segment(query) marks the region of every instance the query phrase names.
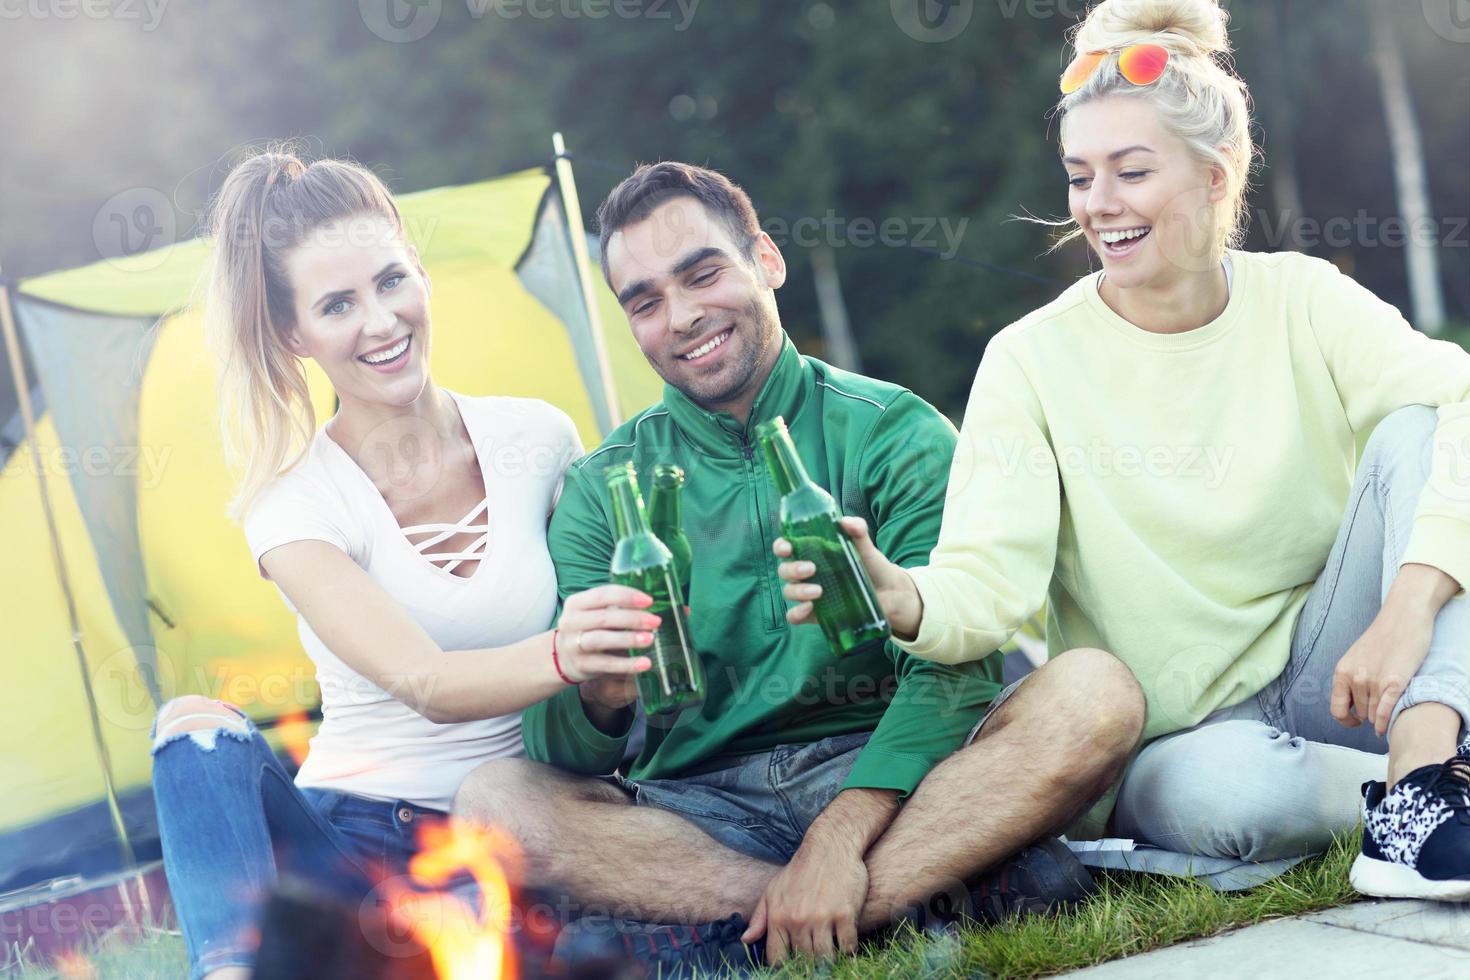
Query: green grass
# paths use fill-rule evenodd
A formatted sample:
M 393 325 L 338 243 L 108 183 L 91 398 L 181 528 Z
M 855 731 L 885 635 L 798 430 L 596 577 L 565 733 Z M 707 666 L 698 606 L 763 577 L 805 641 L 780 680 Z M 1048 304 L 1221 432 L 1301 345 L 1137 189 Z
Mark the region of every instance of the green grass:
M 880 948 L 870 943 L 863 954 L 822 968 L 803 961 L 761 974 L 767 980 L 824 977 L 840 980 L 883 977 L 946 980 L 983 975 L 996 978 L 1023 978 L 1048 976 L 1274 919 L 1303 914 L 1345 904 L 1358 897 L 1348 883 L 1348 869 L 1360 846 L 1357 833 L 1340 838 L 1324 856 L 1305 862 L 1274 881 L 1245 892 L 1219 893 L 1195 881 L 1139 875 L 1102 877 L 1100 892 L 1073 914 L 1048 919 L 1026 918 L 1001 927 L 971 930 L 951 937 L 926 937 L 911 933 Z
M 188 976 L 188 961 L 183 941 L 178 933 L 150 927 L 142 935 L 113 932 L 96 935 L 81 948 L 81 956 L 50 967 L 38 965 L 36 958 L 27 952 L 14 950 L 0 951 L 0 976 L 17 980 L 172 980 Z
M 767 980 L 886 978 L 897 980 L 954 980 L 982 975 L 997 978 L 1048 976 L 1278 918 L 1303 914 L 1345 904 L 1358 897 L 1348 884 L 1348 869 L 1359 848 L 1358 834 L 1344 836 L 1323 856 L 1303 863 L 1278 879 L 1246 892 L 1218 893 L 1195 881 L 1138 875 L 1100 876 L 1101 891 L 1074 913 L 1054 918 L 1021 920 L 1000 927 L 970 930 L 945 937 L 927 937 L 911 932 L 887 943 L 868 943 L 861 955 L 823 966 L 798 961 L 760 974 Z M 98 936 L 85 952 L 95 971 L 60 973 L 23 958 L 11 974 L 0 955 L 0 975 L 32 980 L 97 978 L 101 980 L 151 980 L 186 976 L 187 966 L 182 940 L 174 933 L 150 929 L 142 942 L 130 943 L 117 936 Z

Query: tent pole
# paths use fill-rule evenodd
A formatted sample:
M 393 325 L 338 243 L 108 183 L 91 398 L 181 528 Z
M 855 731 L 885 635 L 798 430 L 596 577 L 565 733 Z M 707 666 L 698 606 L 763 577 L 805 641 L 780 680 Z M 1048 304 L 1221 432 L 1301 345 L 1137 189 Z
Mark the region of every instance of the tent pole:
M 573 174 L 571 159 L 567 156 L 563 135 L 557 131 L 553 136 L 556 176 L 566 219 L 581 292 L 586 309 L 603 386 L 608 414 L 612 427 L 619 425 L 622 419 L 596 296 L 586 241 L 586 234 Z
M 9 287 L 0 281 L 0 323 L 33 465 L 37 478 L 52 549 L 53 565 L 66 603 L 73 645 L 86 698 L 95 745 L 101 766 L 106 800 L 126 868 L 136 867 L 136 861 L 114 786 L 109 753 L 104 738 L 87 659 L 83 648 L 81 628 L 49 493 L 44 466 L 40 457 L 34 414 L 20 353 L 20 347 L 13 314 Z

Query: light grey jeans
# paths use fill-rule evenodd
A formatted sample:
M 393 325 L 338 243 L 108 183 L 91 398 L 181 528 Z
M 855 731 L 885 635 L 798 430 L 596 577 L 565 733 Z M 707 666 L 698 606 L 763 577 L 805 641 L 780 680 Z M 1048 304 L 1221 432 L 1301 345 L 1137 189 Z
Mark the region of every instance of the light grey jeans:
M 1336 834 L 1354 828 L 1360 817 L 1360 784 L 1386 776 L 1388 743 L 1368 724 L 1348 729 L 1332 719 L 1329 709 L 1333 670 L 1341 657 L 1371 624 L 1402 561 L 1417 504 L 1429 472 L 1437 412 L 1417 405 L 1392 413 L 1377 427 L 1364 452 L 1338 537 L 1299 617 L 1286 669 L 1256 697 L 1218 712 L 1194 728 L 1160 738 L 1145 746 L 1124 775 L 1113 816 L 1113 833 L 1184 853 L 1259 862 L 1323 851 Z M 1439 612 L 1428 657 L 1393 711 L 1394 720 L 1404 708 L 1423 702 L 1440 702 L 1458 711 L 1470 729 L 1470 599 L 1463 591 Z

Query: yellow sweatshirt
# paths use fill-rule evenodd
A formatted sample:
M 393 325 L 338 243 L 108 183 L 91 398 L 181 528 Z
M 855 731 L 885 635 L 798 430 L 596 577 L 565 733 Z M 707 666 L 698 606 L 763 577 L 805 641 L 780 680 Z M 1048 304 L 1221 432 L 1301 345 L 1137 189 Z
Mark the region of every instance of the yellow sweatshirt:
M 1301 255 L 1231 252 L 1235 280 L 1227 309 L 1215 322 L 1179 335 L 1149 333 L 1122 319 L 1100 299 L 1097 274 L 1080 281 L 1054 302 L 998 333 L 985 351 L 969 400 L 950 480 L 940 537 L 927 567 L 910 569 L 925 604 L 920 633 L 902 648 L 921 658 L 950 663 L 982 658 L 1004 643 L 1048 600 L 1047 642 L 1051 655 L 1082 645 L 1108 649 L 1131 668 L 1148 697 L 1147 739 L 1192 726 L 1216 710 L 1251 697 L 1282 672 L 1303 600 L 1322 570 L 1342 520 L 1356 467 L 1358 437 L 1400 406 L 1437 406 L 1439 425 L 1429 485 L 1421 497 L 1404 561 L 1432 565 L 1470 586 L 1470 353 L 1418 333 L 1391 307 L 1325 262 Z

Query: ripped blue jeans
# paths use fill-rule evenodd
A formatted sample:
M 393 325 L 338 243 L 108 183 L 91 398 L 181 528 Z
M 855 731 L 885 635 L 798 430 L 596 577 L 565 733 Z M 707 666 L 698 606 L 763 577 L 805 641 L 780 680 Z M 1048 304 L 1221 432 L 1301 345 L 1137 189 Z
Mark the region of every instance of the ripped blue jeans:
M 305 879 L 328 894 L 354 905 L 366 899 L 382 878 L 403 873 L 412 854 L 419 824 L 426 819 L 443 819 L 444 813 L 401 801 L 386 802 L 315 788 L 297 788 L 250 719 L 233 706 L 215 701 L 239 718 L 219 716 L 216 725 L 193 731 L 177 730 L 189 713 L 171 714 L 169 703 L 159 714 L 169 720 L 162 734 L 154 723 L 153 784 L 166 876 L 187 946 L 193 980 L 225 967 L 252 965 L 260 939 L 256 923 L 266 897 L 282 871 Z

